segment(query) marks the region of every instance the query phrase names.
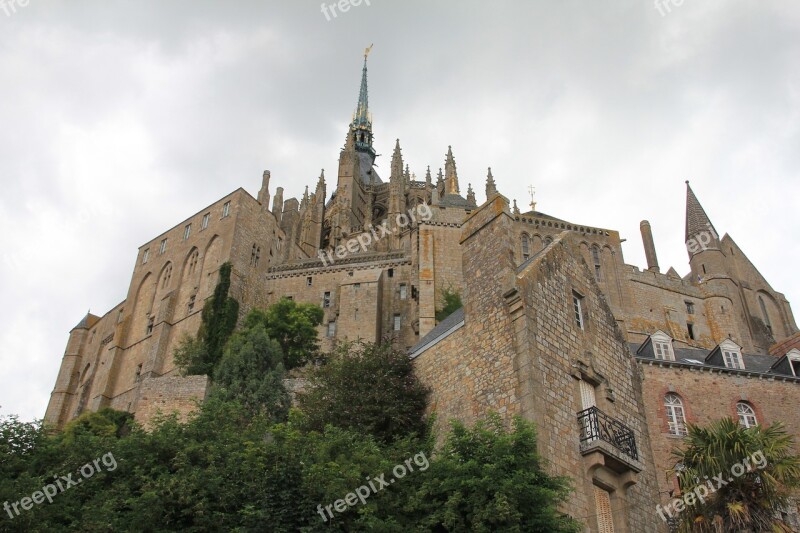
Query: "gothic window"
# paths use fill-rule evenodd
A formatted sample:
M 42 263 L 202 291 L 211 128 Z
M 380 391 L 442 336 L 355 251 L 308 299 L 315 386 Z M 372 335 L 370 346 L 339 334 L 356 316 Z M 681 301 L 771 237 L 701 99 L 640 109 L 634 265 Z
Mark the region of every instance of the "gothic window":
M 135 382 L 137 383 L 141 380 L 142 364 L 138 364 L 140 365 L 137 365 L 135 376 Z
M 162 279 L 162 289 L 168 287 L 170 283 L 171 279 L 172 269 L 172 265 L 170 264 L 169 263 L 165 269 Z
M 664 402 L 669 433 L 678 436 L 684 436 L 688 434 L 684 407 L 681 398 L 676 394 L 670 393 L 665 396 Z
M 591 251 L 594 267 L 594 272 L 596 281 L 601 281 L 602 278 L 601 273 L 601 260 L 599 247 L 596 245 L 592 245 Z
M 739 418 L 740 425 L 745 428 L 750 428 L 758 424 L 754 409 L 748 404 L 744 402 L 737 402 L 737 414 Z
M 146 335 L 148 335 L 152 334 L 154 327 L 154 316 L 150 316 L 148 319 L 146 330 Z
M 523 261 L 528 260 L 530 256 L 530 237 L 524 232 L 521 239 L 522 251 Z
M 759 304 L 765 324 L 770 334 L 773 334 L 771 323 L 769 317 L 763 297 L 763 296 L 759 295 L 758 300 L 759 300 Z
M 191 313 L 194 309 L 195 304 L 196 300 L 196 295 L 192 295 L 189 300 L 188 307 L 188 312 Z
M 544 245 L 545 247 L 550 245 L 552 242 L 552 238 L 548 236 L 544 240 Z
M 199 257 L 199 253 L 198 250 L 194 250 L 190 256 L 189 260 L 188 271 L 189 274 L 193 274 L 196 269 Z

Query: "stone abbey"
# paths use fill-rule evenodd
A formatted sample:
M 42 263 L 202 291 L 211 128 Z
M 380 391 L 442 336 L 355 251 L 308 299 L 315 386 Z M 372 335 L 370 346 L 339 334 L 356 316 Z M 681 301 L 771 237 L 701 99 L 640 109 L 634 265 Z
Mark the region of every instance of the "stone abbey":
M 240 302 L 242 314 L 286 298 L 321 305 L 326 316 L 319 332 L 323 350 L 344 339 L 391 342 L 410 353 L 419 378 L 432 389 L 431 406 L 441 424 L 452 418 L 469 424 L 493 411 L 507 418 L 517 415 L 536 422 L 540 451 L 554 474 L 573 477 L 576 488 L 564 512 L 584 521 L 588 532 L 667 531 L 656 509 L 678 485 L 664 474 L 671 467 L 670 450 L 680 444 L 688 423 L 703 424 L 727 415 L 746 425 L 784 422 L 791 433 L 800 435 L 800 337 L 788 300 L 768 283 L 729 235 L 720 236 L 687 182 L 685 222 L 690 272 L 683 277 L 672 268 L 661 272 L 649 222 L 640 223 L 647 269 L 625 264 L 619 232 L 572 222 L 534 210 L 523 212 L 500 193 L 489 168 L 481 204 L 470 184 L 463 194 L 452 149 L 447 148 L 444 167 L 418 181 L 404 162 L 399 140 L 393 151 L 388 177 L 378 176 L 367 90 L 367 63 L 365 57 L 357 106 L 340 154 L 335 186 L 329 195 L 324 171 L 301 199 L 285 198 L 281 186 L 271 195 L 269 171 L 265 171 L 257 198 L 239 188 L 139 247 L 126 299 L 100 317 L 88 313 L 71 332 L 44 421 L 58 428 L 82 413 L 106 407 L 130 411 L 144 424 L 159 411 L 189 413 L 207 392 L 206 376 L 179 376 L 171 354 L 183 336 L 196 334 L 204 301 L 212 295 L 222 263 L 232 264 L 231 295 Z M 445 291 L 459 291 L 464 308 L 437 323 Z M 430 217 L 402 218 L 424 209 Z M 798 509 L 785 510 L 791 520 Z

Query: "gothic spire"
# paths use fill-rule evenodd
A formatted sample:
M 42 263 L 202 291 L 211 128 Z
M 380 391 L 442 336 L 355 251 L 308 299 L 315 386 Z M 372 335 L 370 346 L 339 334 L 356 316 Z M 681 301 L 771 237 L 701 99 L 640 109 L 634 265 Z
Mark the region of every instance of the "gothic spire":
M 448 151 L 446 156 L 445 169 L 445 186 L 446 184 L 445 194 L 459 194 L 459 187 L 455 161 L 452 152 L 451 146 L 448 146 Z
M 486 186 L 486 196 L 487 200 L 491 197 L 498 192 L 496 186 L 492 173 L 491 168 L 489 166 L 488 171 Z
M 432 185 L 432 178 L 430 168 L 428 164 L 425 179 L 427 188 L 430 188 Z
M 467 198 L 466 198 L 468 203 L 473 206 L 477 206 L 476 197 L 473 189 L 470 182 L 468 186 Z
M 356 147 L 359 151 L 370 153 L 374 158 L 375 154 L 372 144 L 373 140 L 372 127 L 372 118 L 369 112 L 368 99 L 367 72 L 367 57 L 372 47 L 371 46 L 365 50 L 361 81 L 357 105 L 350 128 L 353 133 Z
M 718 249 L 718 235 L 713 225 L 690 186 L 688 179 L 686 182 L 687 189 L 686 204 L 686 215 L 685 238 L 687 242 L 691 239 L 697 239 L 699 235 L 705 234 L 702 240 L 708 239 L 712 241 L 705 248 L 712 247 Z
M 364 62 L 362 70 L 362 77 L 361 81 L 358 101 L 354 118 L 354 125 L 367 125 L 371 126 L 369 117 L 368 98 L 367 71 L 367 57 L 371 47 L 366 50 L 364 56 Z
M 395 147 L 392 155 L 390 169 L 390 180 L 393 180 L 403 176 L 403 165 L 402 154 L 399 139 L 397 139 Z

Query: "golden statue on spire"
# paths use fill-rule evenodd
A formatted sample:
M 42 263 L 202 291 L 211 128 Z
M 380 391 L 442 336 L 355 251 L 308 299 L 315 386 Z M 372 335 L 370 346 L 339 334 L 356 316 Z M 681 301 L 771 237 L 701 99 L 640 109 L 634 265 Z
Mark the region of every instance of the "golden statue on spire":
M 368 54 L 369 54 L 371 50 L 374 45 L 375 44 L 371 44 L 368 48 L 365 49 L 364 57 L 366 61 Z

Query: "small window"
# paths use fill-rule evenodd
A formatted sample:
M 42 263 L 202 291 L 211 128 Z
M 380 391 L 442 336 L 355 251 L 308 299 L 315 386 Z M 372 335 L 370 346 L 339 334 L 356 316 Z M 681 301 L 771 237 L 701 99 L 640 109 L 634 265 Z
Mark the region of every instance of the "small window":
M 573 299 L 574 313 L 576 324 L 582 331 L 584 328 L 583 300 L 585 298 L 576 292 L 573 292 Z
M 741 359 L 741 355 L 737 352 L 733 351 L 723 350 L 723 355 L 724 363 L 727 368 L 736 369 L 743 369 L 744 367 Z
M 664 403 L 668 426 L 668 430 L 670 434 L 678 436 L 684 436 L 688 434 L 684 407 L 681 399 L 677 394 L 671 393 L 665 396 Z
M 124 312 L 124 308 L 122 308 L 118 311 L 117 322 L 118 323 L 120 323 L 122 320 Z
M 695 340 L 695 338 L 694 325 L 691 323 L 687 323 L 687 334 L 690 340 Z
M 161 241 L 159 249 L 159 254 L 164 254 L 166 251 L 167 247 L 167 243 L 168 239 L 167 240 L 166 238 Z
M 307 277 L 306 279 L 306 283 L 308 287 L 311 287 L 313 284 L 313 278 L 311 277 Z
M 595 245 L 591 247 L 592 260 L 593 258 L 594 272 L 596 281 L 602 281 L 601 266 L 601 259 L 599 247 Z
M 144 250 L 142 254 L 142 259 L 141 263 L 144 264 L 145 264 L 148 262 L 149 258 L 149 248 L 148 248 Z
M 230 212 L 230 200 L 223 205 L 223 212 L 222 217 L 224 218 L 229 216 Z
M 190 237 L 191 231 L 191 224 L 187 224 L 185 227 L 184 232 L 183 239 L 186 240 Z
M 336 322 L 334 321 L 330 321 L 329 323 L 328 321 L 327 336 L 328 338 L 332 338 L 335 337 L 336 333 Z
M 251 255 L 251 260 L 250 262 L 251 266 L 258 266 L 260 259 L 260 247 L 258 247 L 255 243 L 252 248 Z
M 528 260 L 530 257 L 530 238 L 527 234 L 523 233 L 521 238 L 522 252 L 523 260 Z
M 656 359 L 673 361 L 674 357 L 671 344 L 669 342 L 659 341 L 654 341 L 654 351 Z
M 401 300 L 406 300 L 407 298 L 407 285 L 405 284 L 401 284 L 399 288 L 399 296 Z
M 393 327 L 394 331 L 400 331 L 401 329 L 402 322 L 401 315 L 399 314 L 395 314 L 394 316 Z
M 206 229 L 208 226 L 210 218 L 210 213 L 207 213 L 203 216 L 201 224 L 201 229 Z
M 360 289 L 361 285 L 360 283 L 356 283 L 353 285 L 354 289 Z
M 325 292 L 323 298 L 323 308 L 329 308 L 331 304 L 331 292 Z
M 143 365 L 142 364 L 138 364 L 136 369 L 135 376 L 135 381 L 136 383 L 140 382 L 141 378 L 142 368 Z
M 687 313 L 687 314 L 691 314 L 690 315 L 695 313 L 694 303 L 692 302 L 687 301 L 685 302 Z
M 293 296 L 285 296 L 286 299 L 290 301 L 293 301 L 294 297 L 293 299 Z
M 744 402 L 738 402 L 737 405 L 737 414 L 739 418 L 740 425 L 745 428 L 750 428 L 755 426 L 758 424 L 754 409 L 748 404 Z
M 148 319 L 146 330 L 146 334 L 148 335 L 152 334 L 154 327 L 154 316 L 150 316 Z
M 196 299 L 196 295 L 192 295 L 189 300 L 188 307 L 188 312 L 190 313 L 194 310 Z
M 389 278 L 393 278 L 394 276 L 394 270 L 395 269 L 392 268 L 388 269 L 388 276 Z

